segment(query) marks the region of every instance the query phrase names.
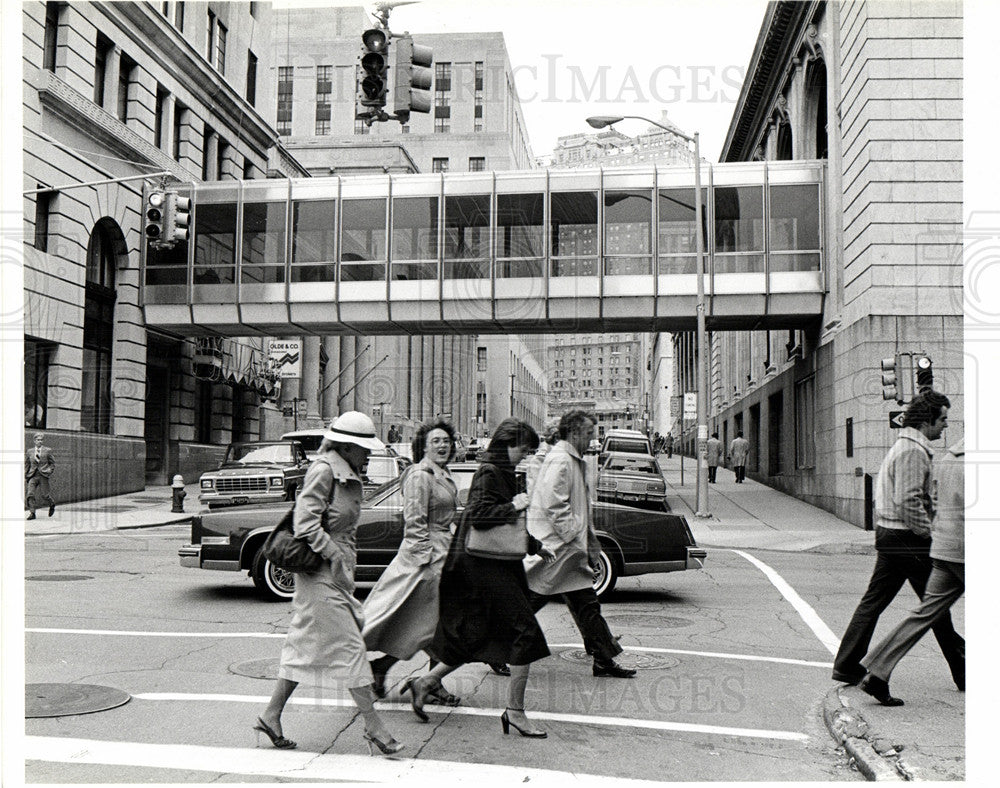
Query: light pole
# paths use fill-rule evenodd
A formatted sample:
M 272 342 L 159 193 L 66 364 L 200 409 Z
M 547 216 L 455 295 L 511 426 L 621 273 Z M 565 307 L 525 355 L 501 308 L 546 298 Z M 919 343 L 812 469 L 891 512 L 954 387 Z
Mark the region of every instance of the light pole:
M 707 394 L 708 390 L 707 369 L 707 342 L 704 274 L 705 270 L 702 216 L 701 164 L 699 132 L 689 136 L 675 129 L 642 116 L 625 115 L 621 116 L 594 116 L 586 119 L 587 123 L 595 129 L 605 128 L 627 118 L 641 120 L 672 133 L 694 144 L 695 168 L 695 214 L 696 236 L 697 278 L 696 315 L 697 371 L 696 406 L 697 432 L 696 517 L 709 517 L 708 504 L 707 469 L 704 464 L 708 436 L 707 415 Z

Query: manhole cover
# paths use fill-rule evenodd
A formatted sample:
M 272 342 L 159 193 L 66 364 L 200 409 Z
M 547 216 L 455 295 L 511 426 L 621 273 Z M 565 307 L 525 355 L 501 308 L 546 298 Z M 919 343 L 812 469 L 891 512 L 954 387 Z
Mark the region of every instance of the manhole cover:
M 653 670 L 668 669 L 676 667 L 680 664 L 679 660 L 669 656 L 629 651 L 625 651 L 615 657 L 615 662 L 624 668 L 640 670 Z M 591 665 L 594 658 L 583 649 L 569 649 L 559 652 L 560 658 L 573 662 L 585 663 Z
M 253 678 L 276 680 L 278 676 L 278 671 L 280 660 L 276 658 L 264 659 L 247 661 L 233 664 L 229 666 L 229 671 L 237 675 Z
M 660 629 L 665 628 L 679 628 L 689 626 L 693 624 L 692 620 L 680 617 L 660 616 L 648 614 L 622 614 L 605 617 L 608 622 L 621 626 L 612 628 L 620 630 L 633 627 Z
M 25 685 L 25 718 L 36 718 L 66 716 L 90 713 L 112 709 L 127 703 L 131 698 L 130 694 L 118 689 L 104 686 L 84 684 L 69 684 L 39 683 Z
M 28 576 L 24 579 L 31 581 L 76 581 L 93 579 L 93 576 L 79 575 L 51 574 L 49 575 L 38 575 Z

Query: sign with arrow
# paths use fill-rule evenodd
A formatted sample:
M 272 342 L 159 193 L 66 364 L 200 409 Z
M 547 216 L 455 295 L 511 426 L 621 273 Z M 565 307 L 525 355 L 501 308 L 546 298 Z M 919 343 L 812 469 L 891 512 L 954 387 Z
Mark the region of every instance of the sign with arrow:
M 893 429 L 898 429 L 904 427 L 903 420 L 905 411 L 889 411 L 889 426 Z
M 301 340 L 271 340 L 269 344 L 268 356 L 280 379 L 295 378 L 301 378 Z

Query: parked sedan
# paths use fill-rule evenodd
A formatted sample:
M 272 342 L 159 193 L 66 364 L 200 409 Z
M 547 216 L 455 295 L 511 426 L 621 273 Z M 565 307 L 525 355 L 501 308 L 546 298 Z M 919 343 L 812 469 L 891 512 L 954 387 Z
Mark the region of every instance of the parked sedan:
M 412 463 L 410 459 L 394 454 L 370 454 L 362 480 L 363 486 L 366 491 L 376 488 L 399 477 L 403 470 Z
M 598 500 L 647 508 L 669 511 L 669 507 L 666 501 L 666 486 L 662 472 L 655 458 L 649 455 L 618 452 L 609 452 L 603 455 L 603 461 L 599 467 L 596 485 Z
M 672 513 L 652 511 L 603 502 L 594 502 L 593 514 L 602 549 L 599 569 L 595 574 L 594 589 L 603 597 L 611 592 L 620 576 L 670 572 L 703 568 L 706 551 L 698 548 L 685 518 Z M 179 548 L 181 566 L 201 569 L 247 571 L 258 589 L 270 599 L 290 599 L 294 588 L 294 576 L 273 566 L 261 553 L 261 546 L 288 508 L 282 506 L 269 505 L 198 514 L 192 518 L 191 542 Z M 403 537 L 402 496 L 398 478 L 368 493 L 363 503 L 357 535 L 358 554 L 355 578 L 359 584 L 374 584 L 395 555 Z M 479 465 L 472 463 L 455 463 L 450 468 L 459 490 L 459 503 L 464 505 L 472 477 Z
M 230 444 L 219 468 L 202 474 L 200 478 L 199 502 L 214 508 L 219 506 L 294 500 L 302 485 L 309 461 L 301 444 L 295 440 L 267 442 L 239 442 Z

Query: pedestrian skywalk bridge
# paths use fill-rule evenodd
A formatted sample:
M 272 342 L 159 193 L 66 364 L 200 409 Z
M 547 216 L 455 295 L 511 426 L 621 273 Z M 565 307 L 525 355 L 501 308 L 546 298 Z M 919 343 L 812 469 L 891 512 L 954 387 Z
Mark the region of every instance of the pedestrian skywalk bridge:
M 697 274 L 694 168 L 647 168 L 451 173 L 211 182 L 180 186 L 180 193 L 193 199 L 191 238 L 169 250 L 144 249 L 142 279 L 146 325 L 188 335 L 251 335 L 553 332 L 621 330 L 693 330 L 696 322 Z M 804 327 L 821 314 L 824 287 L 823 161 L 701 164 L 706 316 L 708 329 Z

